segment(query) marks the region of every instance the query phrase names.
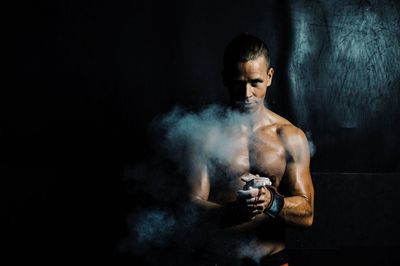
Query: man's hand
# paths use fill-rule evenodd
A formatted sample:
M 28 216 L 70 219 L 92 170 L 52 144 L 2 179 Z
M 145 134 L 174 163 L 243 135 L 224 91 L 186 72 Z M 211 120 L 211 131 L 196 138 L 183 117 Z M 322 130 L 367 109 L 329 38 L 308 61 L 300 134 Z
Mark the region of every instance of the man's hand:
M 254 175 L 249 173 L 249 174 L 242 176 L 241 179 L 243 181 L 246 183 L 243 188 L 243 190 L 248 190 L 254 188 L 260 188 L 264 186 L 268 186 L 272 185 L 272 183 L 268 177 L 261 177 L 257 174 L 258 175 Z
M 271 192 L 264 186 L 260 188 L 251 188 L 247 190 L 239 190 L 238 193 L 238 201 L 242 201 L 245 202 L 248 212 L 254 215 L 254 216 L 263 213 L 263 211 L 269 207 L 271 202 L 272 196 Z
M 259 197 L 257 188 L 260 187 L 271 184 L 269 178 L 261 177 L 258 175 L 254 175 L 249 173 L 249 174 L 242 176 L 241 180 L 245 182 L 243 189 L 239 191 L 236 201 L 227 204 L 224 219 L 225 222 L 227 217 L 229 217 L 230 221 L 235 223 L 242 223 L 247 222 L 255 218 L 255 216 L 260 212 L 256 211 L 255 213 L 255 208 L 257 204 L 262 204 L 262 202 L 258 202 L 256 205 L 250 202 L 256 202 L 265 198 L 265 196 Z M 252 190 L 254 195 L 255 196 L 251 196 Z
M 249 174 L 242 176 L 241 180 L 245 182 L 243 189 L 238 191 L 238 201 L 244 201 L 246 205 L 247 210 L 254 215 L 262 213 L 265 209 L 269 207 L 271 200 L 272 196 L 270 191 L 265 187 L 273 185 L 269 178 L 265 177 L 261 177 L 257 174 L 258 175 Z

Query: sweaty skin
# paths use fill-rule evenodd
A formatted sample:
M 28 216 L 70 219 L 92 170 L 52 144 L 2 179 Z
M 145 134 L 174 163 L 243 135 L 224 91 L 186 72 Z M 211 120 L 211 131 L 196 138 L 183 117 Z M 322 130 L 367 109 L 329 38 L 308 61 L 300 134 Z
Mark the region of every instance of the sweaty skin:
M 236 63 L 236 74 L 226 83 L 231 94 L 232 106 L 249 115 L 249 120 L 237 126 L 241 132 L 237 137 L 238 148 L 234 151 L 229 162 L 223 165 L 219 165 L 217 170 L 210 172 L 206 165 L 202 165 L 193 159 L 189 174 L 191 182 L 191 197 L 197 206 L 210 214 L 208 217 L 214 221 L 224 219 L 229 210 L 239 216 L 239 209 L 244 210 L 246 214 L 237 222 L 228 223 L 222 230 L 227 239 L 248 240 L 236 242 L 240 243 L 237 252 L 238 256 L 257 257 L 261 250 L 262 255 L 267 255 L 275 253 L 285 248 L 284 235 L 279 233 L 286 226 L 305 228 L 311 226 L 313 221 L 314 191 L 309 169 L 310 156 L 307 139 L 302 131 L 283 118 L 264 107 L 264 100 L 266 92 L 272 81 L 274 69 L 268 68 L 265 57 L 261 56 L 253 60 Z M 267 188 L 253 189 L 239 195 L 245 183 L 240 178 L 249 173 L 270 178 L 273 187 L 284 196 L 284 205 L 277 219 L 273 220 L 263 212 L 271 200 L 271 194 Z

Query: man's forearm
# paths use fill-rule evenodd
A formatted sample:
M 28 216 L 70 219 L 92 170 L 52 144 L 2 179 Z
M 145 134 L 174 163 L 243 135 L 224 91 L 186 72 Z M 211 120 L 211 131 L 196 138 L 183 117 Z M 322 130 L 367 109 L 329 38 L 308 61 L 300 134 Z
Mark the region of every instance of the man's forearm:
M 281 211 L 278 216 L 280 219 L 284 220 L 286 224 L 297 227 L 301 227 L 306 228 L 312 225 L 313 221 L 313 209 L 311 205 L 310 200 L 305 197 L 299 196 L 284 197 L 284 205 Z
M 201 217 L 209 224 L 213 223 L 215 225 L 221 228 L 225 228 L 242 224 L 251 221 L 252 215 L 246 212 L 246 208 L 237 202 L 236 201 L 227 203 L 223 205 L 219 204 L 209 201 L 198 198 L 194 198 L 192 201 L 199 211 Z
M 306 228 L 312 225 L 313 219 L 313 214 L 312 207 L 307 198 L 300 196 L 292 196 L 284 198 L 284 204 L 276 219 L 278 219 L 282 221 L 288 225 L 299 228 Z M 230 228 L 230 230 L 235 231 L 247 230 L 250 228 L 254 228 L 264 224 L 265 221 L 275 219 L 265 213 L 261 213 L 257 215 L 256 214 L 255 218 L 248 221 L 244 223 L 238 224 Z
M 192 200 L 193 203 L 197 206 L 204 210 L 214 210 L 222 207 L 222 205 L 206 200 L 202 199 L 198 197 L 193 197 Z

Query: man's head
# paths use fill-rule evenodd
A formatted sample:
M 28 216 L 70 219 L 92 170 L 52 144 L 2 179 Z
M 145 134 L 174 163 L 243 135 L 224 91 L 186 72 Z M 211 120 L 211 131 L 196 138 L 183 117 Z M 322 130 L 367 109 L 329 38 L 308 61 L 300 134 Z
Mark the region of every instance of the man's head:
M 232 105 L 246 112 L 254 112 L 264 106 L 264 100 L 267 89 L 271 83 L 274 70 L 269 66 L 270 62 L 269 51 L 265 43 L 260 39 L 254 36 L 247 34 L 240 34 L 229 43 L 225 49 L 223 61 L 223 75 L 224 85 L 229 89 Z

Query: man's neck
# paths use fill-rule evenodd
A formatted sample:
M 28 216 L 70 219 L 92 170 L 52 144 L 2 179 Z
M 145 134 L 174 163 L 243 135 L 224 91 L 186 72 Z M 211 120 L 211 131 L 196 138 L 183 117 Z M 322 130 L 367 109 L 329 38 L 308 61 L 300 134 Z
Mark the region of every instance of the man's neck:
M 257 130 L 261 127 L 267 126 L 273 123 L 269 117 L 267 108 L 264 106 L 262 106 L 254 112 L 249 114 L 249 116 L 248 125 L 251 132 L 255 132 Z

